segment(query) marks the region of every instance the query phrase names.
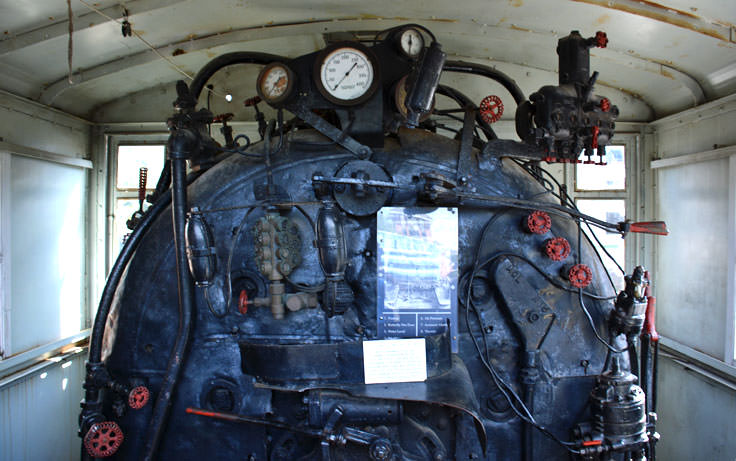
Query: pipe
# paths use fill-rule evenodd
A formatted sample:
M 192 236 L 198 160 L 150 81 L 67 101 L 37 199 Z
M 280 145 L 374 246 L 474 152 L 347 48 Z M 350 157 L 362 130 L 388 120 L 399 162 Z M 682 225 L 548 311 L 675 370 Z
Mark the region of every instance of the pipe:
M 518 106 L 527 99 L 526 98 L 517 83 L 506 74 L 491 67 L 476 63 L 461 61 L 446 61 L 443 70 L 451 72 L 466 73 L 487 77 L 501 84 L 513 97 Z
M 172 215 L 176 260 L 176 267 L 178 284 L 179 312 L 178 330 L 175 344 L 170 356 L 167 370 L 162 382 L 150 422 L 148 431 L 150 435 L 146 442 L 144 460 L 149 461 L 153 459 L 165 427 L 171 403 L 171 398 L 180 374 L 190 336 L 193 307 L 193 282 L 189 271 L 186 253 L 185 226 L 187 207 L 186 160 L 190 157 L 197 144 L 197 136 L 189 129 L 180 129 L 173 132 L 169 138 L 168 146 L 172 175 Z
M 472 106 L 476 111 L 476 116 L 475 114 L 476 121 L 481 129 L 486 135 L 489 140 L 499 139 L 498 138 L 491 126 L 482 118 L 477 110 L 477 106 L 469 97 L 457 90 L 451 87 L 443 85 L 438 85 L 436 92 L 455 100 L 461 108 L 463 107 Z
M 209 62 L 196 74 L 189 87 L 190 93 L 196 102 L 199 97 L 201 92 L 207 82 L 216 72 L 224 67 L 235 64 L 256 64 L 265 65 L 275 61 L 288 61 L 289 59 L 285 57 L 268 53 L 252 52 L 233 52 L 224 54 L 215 58 Z
M 536 384 L 539 380 L 539 372 L 537 368 L 537 364 L 539 352 L 538 350 L 527 350 L 524 354 L 524 363 L 521 372 L 521 378 L 524 394 L 524 404 L 528 409 L 530 414 L 534 414 L 534 397 Z M 534 454 L 535 443 L 534 442 L 534 426 L 528 422 L 522 422 L 522 459 L 525 461 L 532 461 L 535 459 Z

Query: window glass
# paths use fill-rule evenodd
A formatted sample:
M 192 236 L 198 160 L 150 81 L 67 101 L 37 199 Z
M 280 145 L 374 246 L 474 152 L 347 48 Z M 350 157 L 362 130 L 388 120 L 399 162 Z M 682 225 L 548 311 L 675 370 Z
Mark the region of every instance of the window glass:
M 593 191 L 600 190 L 625 190 L 625 146 L 621 145 L 606 146 L 605 166 L 581 163 L 576 165 L 576 189 Z
M 621 199 L 577 199 L 576 203 L 580 211 L 597 219 L 612 223 L 617 223 L 625 220 L 625 200 Z M 604 230 L 597 227 L 591 226 L 594 234 L 598 239 L 602 245 L 615 259 L 621 267 L 625 267 L 625 240 L 617 233 Z M 612 260 L 601 251 L 601 257 L 606 268 L 611 275 L 618 289 L 623 289 L 623 277 L 620 271 Z M 585 231 L 589 233 L 588 229 L 584 227 Z
M 154 189 L 163 167 L 165 158 L 163 145 L 121 145 L 118 147 L 116 188 L 123 190 L 137 189 L 139 185 L 139 168 L 144 167 L 148 168 L 147 189 Z

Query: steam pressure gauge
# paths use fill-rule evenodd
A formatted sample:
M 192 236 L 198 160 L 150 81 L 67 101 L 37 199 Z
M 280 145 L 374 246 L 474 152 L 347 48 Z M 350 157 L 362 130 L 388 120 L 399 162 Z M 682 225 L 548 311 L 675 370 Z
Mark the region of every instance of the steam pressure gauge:
M 424 47 L 424 39 L 421 33 L 416 28 L 406 28 L 399 33 L 398 38 L 398 44 L 401 51 L 403 53 L 408 57 L 412 59 L 418 58 Z
M 293 71 L 285 64 L 278 62 L 274 62 L 263 68 L 260 73 L 257 80 L 257 90 L 258 94 L 263 100 L 272 105 L 280 103 L 288 99 L 292 94 L 294 90 L 296 77 Z
M 371 50 L 357 43 L 351 42 L 333 44 L 326 48 L 318 57 L 315 63 L 314 73 L 315 83 L 320 93 L 330 102 L 340 105 L 355 105 L 366 101 L 372 96 L 378 85 L 377 70 L 377 61 Z

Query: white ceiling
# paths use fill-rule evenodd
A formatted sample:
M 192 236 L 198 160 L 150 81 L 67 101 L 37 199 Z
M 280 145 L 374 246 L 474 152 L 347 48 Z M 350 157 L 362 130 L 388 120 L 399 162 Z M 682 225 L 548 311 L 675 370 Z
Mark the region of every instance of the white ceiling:
M 123 5 L 128 9 L 133 29 L 181 70 L 191 75 L 217 54 L 238 50 L 262 51 L 294 57 L 315 50 L 324 44 L 323 34 L 344 31 L 375 31 L 406 22 L 419 22 L 432 30 L 451 59 L 467 59 L 492 65 L 514 77 L 527 95 L 545 84 L 556 84 L 557 56 L 555 52 L 557 39 L 576 29 L 590 37 L 599 29 L 608 32 L 609 48 L 592 50 L 591 67 L 601 73 L 596 93 L 608 95 L 622 110 L 621 120 L 649 121 L 736 92 L 736 0 L 664 0 L 660 3 L 630 0 L 415 0 L 411 1 L 377 0 L 308 1 L 304 0 L 132 0 L 125 2 L 83 0 L 118 21 L 122 16 Z M 87 118 L 105 117 L 106 107 L 122 107 L 119 101 L 137 95 L 155 94 L 184 76 L 137 37 L 122 37 L 120 25 L 91 10 L 80 0 L 71 0 L 73 16 L 73 83 L 68 83 L 68 7 L 65 0 L 0 0 L 0 88 Z M 146 115 L 144 110 L 130 115 L 137 120 Z M 469 92 L 484 95 L 482 87 Z

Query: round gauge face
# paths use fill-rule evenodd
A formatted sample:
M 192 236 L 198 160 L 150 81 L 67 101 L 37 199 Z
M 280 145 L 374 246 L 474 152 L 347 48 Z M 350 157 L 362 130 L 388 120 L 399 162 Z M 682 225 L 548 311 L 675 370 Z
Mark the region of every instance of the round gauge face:
M 420 32 L 416 29 L 412 28 L 408 28 L 401 32 L 400 37 L 400 45 L 402 52 L 411 58 L 415 58 L 419 56 L 424 46 L 424 39 Z
M 375 88 L 376 79 L 373 61 L 366 52 L 352 46 L 339 46 L 328 52 L 320 61 L 317 82 L 319 91 L 332 103 L 349 105 L 363 102 L 370 96 Z
M 258 78 L 257 90 L 262 99 L 269 103 L 277 103 L 285 100 L 290 96 L 294 85 L 294 74 L 285 64 L 279 63 L 272 63 L 265 67 L 261 72 Z

